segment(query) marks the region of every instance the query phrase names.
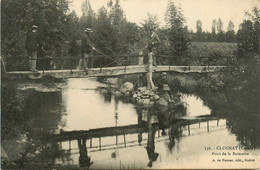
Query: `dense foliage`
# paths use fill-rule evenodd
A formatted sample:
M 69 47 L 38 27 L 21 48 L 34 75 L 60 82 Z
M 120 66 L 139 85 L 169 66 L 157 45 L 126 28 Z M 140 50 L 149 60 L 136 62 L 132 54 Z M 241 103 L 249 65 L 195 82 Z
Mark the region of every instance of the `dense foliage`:
M 141 49 L 146 57 L 148 51 L 143 48 L 147 45 L 150 36 L 149 29 L 154 28 L 160 37 L 161 41 L 156 50 L 157 59 L 161 64 L 192 65 L 207 64 L 206 57 L 225 58 L 230 57 L 232 53 L 234 44 L 219 44 L 215 43 L 205 44 L 202 42 L 235 42 L 237 38 L 239 50 L 238 54 L 242 54 L 243 49 L 254 51 L 259 47 L 258 35 L 259 25 L 256 21 L 258 17 L 254 17 L 260 12 L 256 8 L 251 16 L 251 20 L 244 21 L 237 35 L 234 31 L 234 25 L 232 21 L 229 22 L 227 32 L 224 32 L 222 19 L 213 20 L 211 33 L 203 31 L 203 23 L 197 19 L 197 33 L 189 32 L 185 24 L 185 18 L 180 7 L 176 6 L 174 2 L 169 1 L 165 12 L 165 19 L 167 26 L 161 29 L 157 17 L 149 13 L 140 26 L 127 20 L 118 0 L 111 0 L 95 13 L 92 8 L 88 0 L 83 1 L 81 9 L 82 11 L 82 16 L 78 17 L 75 11 L 69 12 L 69 0 L 23 0 L 19 1 L 13 0 L 1 0 L 2 8 L 2 15 L 1 19 L 2 29 L 2 48 L 1 46 L 2 56 L 7 63 L 8 70 L 21 70 L 28 69 L 27 56 L 24 44 L 25 42 L 26 34 L 30 29 L 31 25 L 34 24 L 38 26 L 38 32 L 41 46 L 48 50 L 48 54 L 50 57 L 70 57 L 80 58 L 80 40 L 85 28 L 88 27 L 93 29 L 91 40 L 92 44 L 98 51 L 111 56 L 102 62 L 105 66 L 115 60 L 120 61 L 123 65 L 123 58 L 119 56 L 129 54 L 138 55 Z M 72 66 L 76 68 L 78 62 L 76 58 L 74 63 L 70 61 L 61 62 L 55 60 L 57 67 L 54 68 L 68 68 Z M 95 58 L 94 66 L 99 67 L 101 62 L 99 58 Z M 40 51 L 37 57 L 42 57 L 48 55 Z M 158 57 L 161 56 L 170 56 L 171 58 Z M 190 44 L 190 41 L 200 42 Z M 100 54 L 94 50 L 93 54 Z M 253 38 L 249 37 L 254 34 Z
M 26 33 L 30 30 L 32 25 L 37 25 L 39 29 L 38 34 L 39 32 L 40 45 L 44 45 L 48 48 L 53 50 L 52 55 L 57 56 L 63 56 L 65 52 L 63 47 L 64 45 L 65 34 L 66 35 L 64 26 L 66 21 L 69 4 L 67 0 L 19 0 L 21 1 L 13 0 L 2 0 L 1 3 L 2 10 L 1 13 L 1 25 L 2 55 L 7 62 L 7 65 L 10 69 L 15 70 L 26 69 L 26 53 L 24 43 L 25 43 Z
M 259 12 L 259 8 L 255 7 L 252 14 L 250 13 L 251 18 L 247 20 L 243 21 L 238 32 L 237 45 L 237 49 L 234 54 L 230 59 L 228 63 L 228 66 L 223 72 L 219 73 L 210 78 L 211 83 L 220 86 L 220 88 L 216 88 L 217 91 L 220 90 L 227 95 L 225 100 L 229 103 L 232 103 L 224 110 L 229 111 L 229 114 L 234 113 L 238 115 L 245 115 L 243 116 L 251 115 L 260 114 L 259 110 L 260 88 L 260 63 L 259 42 L 260 32 L 259 25 L 260 21 Z
M 175 55 L 180 55 L 184 53 L 187 49 L 189 41 L 189 36 L 187 27 L 183 24 L 185 24 L 185 19 L 180 8 L 179 8 L 171 1 L 169 1 L 168 4 L 165 15 L 165 20 L 167 24 L 167 33 L 169 40 L 169 41 L 171 48 L 171 53 Z

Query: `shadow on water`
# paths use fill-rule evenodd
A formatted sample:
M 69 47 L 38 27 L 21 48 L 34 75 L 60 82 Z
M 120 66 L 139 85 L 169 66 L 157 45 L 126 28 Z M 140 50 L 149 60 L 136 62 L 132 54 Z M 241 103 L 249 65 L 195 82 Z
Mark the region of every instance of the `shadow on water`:
M 20 112 L 24 116 L 22 120 L 25 125 L 17 133 L 18 137 L 26 133 L 25 142 L 22 142 L 23 154 L 19 159 L 20 163 L 13 165 L 2 165 L 10 168 L 35 167 L 39 166 L 48 168 L 53 167 L 66 166 L 92 168 L 115 168 L 119 169 L 136 168 L 159 167 L 158 164 L 172 160 L 174 155 L 179 155 L 179 160 L 184 160 L 188 157 L 184 147 L 180 145 L 182 143 L 193 146 L 193 141 L 186 141 L 190 139 L 204 138 L 210 141 L 217 137 L 222 138 L 222 133 L 232 140 L 232 136 L 224 131 L 221 127 L 225 125 L 230 132 L 236 136 L 236 140 L 230 143 L 246 146 L 249 148 L 260 148 L 259 131 L 259 117 L 242 117 L 222 114 L 218 114 L 228 105 L 225 94 L 221 93 L 216 94 L 208 89 L 201 89 L 196 95 L 201 97 L 183 94 L 187 104 L 191 101 L 189 105 L 179 105 L 175 107 L 155 107 L 147 108 L 126 104 L 119 99 L 113 96 L 113 91 L 110 87 L 103 86 L 97 88 L 95 83 L 89 83 L 94 87 L 95 91 L 74 89 L 55 92 L 45 92 L 25 91 L 26 96 L 22 103 L 17 103 Z M 73 93 L 81 94 L 81 101 L 93 96 L 92 102 L 98 101 L 98 107 L 102 110 L 106 109 L 106 113 L 100 113 L 95 110 L 95 114 L 104 117 L 94 120 L 98 122 L 91 123 L 88 118 L 94 115 L 87 115 L 92 108 L 85 109 L 80 107 L 75 101 L 79 101 L 78 97 L 74 102 Z M 194 101 L 202 103 L 197 105 L 208 106 L 209 110 L 199 115 L 189 110 L 194 105 Z M 74 120 L 83 119 L 88 126 L 80 124 Z M 99 121 L 103 122 L 106 121 L 108 126 L 98 126 Z M 5 146 L 11 141 L 10 137 L 6 137 L 4 142 Z M 7 121 L 13 117 L 3 117 L 3 122 Z M 212 137 L 209 135 L 214 135 L 215 131 L 221 133 L 216 136 Z M 218 119 L 212 119 L 208 114 L 209 113 Z M 124 156 L 124 151 L 128 152 L 129 156 Z M 195 146 L 200 147 L 204 143 L 200 144 L 194 144 Z M 224 120 L 221 126 L 219 124 L 219 120 Z M 19 118 L 16 123 L 20 125 Z M 197 156 L 204 155 L 199 152 Z M 67 131 L 59 131 L 63 128 Z M 78 119 L 73 119 L 76 115 Z M 8 146 L 4 148 L 8 151 Z M 73 124 L 68 123 L 72 120 Z M 194 116 L 200 116 L 195 119 Z M 92 107 L 89 103 L 88 107 Z M 127 115 L 126 119 L 123 118 Z

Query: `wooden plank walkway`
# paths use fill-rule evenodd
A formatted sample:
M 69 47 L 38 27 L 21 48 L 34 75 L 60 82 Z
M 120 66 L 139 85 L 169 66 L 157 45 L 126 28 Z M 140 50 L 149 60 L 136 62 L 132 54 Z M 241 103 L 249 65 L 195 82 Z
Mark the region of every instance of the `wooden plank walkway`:
M 60 78 L 67 78 L 96 77 L 100 77 L 105 76 L 105 77 L 131 74 L 142 73 L 146 73 L 147 71 L 146 66 L 133 65 L 131 66 L 106 67 L 101 69 L 99 68 L 93 68 L 89 69 L 88 74 L 87 76 L 84 71 L 80 70 L 50 70 L 40 71 L 36 73 L 29 71 L 16 71 L 6 72 L 7 77 L 8 76 L 21 76 L 36 77 L 40 77 L 45 75 L 49 75 L 53 77 Z M 225 66 L 163 66 L 159 65 L 161 66 L 154 67 L 154 71 L 157 72 L 169 72 L 188 73 L 202 73 L 213 72 L 220 69 L 225 68 Z

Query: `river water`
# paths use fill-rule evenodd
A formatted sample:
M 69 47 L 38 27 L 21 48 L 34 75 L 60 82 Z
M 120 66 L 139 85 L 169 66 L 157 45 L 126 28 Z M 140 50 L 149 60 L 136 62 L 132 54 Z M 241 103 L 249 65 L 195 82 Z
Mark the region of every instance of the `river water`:
M 257 137 L 253 131 L 252 127 L 248 126 L 242 130 L 238 125 L 242 120 L 237 121 L 229 118 L 222 117 L 218 119 L 198 122 L 178 126 L 174 123 L 169 123 L 168 117 L 169 111 L 158 110 L 156 115 L 153 109 L 139 108 L 132 103 L 123 101 L 113 96 L 111 86 L 107 84 L 98 82 L 96 79 L 87 78 L 89 79 L 69 79 L 57 90 L 36 91 L 27 97 L 28 111 L 31 115 L 28 119 L 32 127 L 28 135 L 31 140 L 36 141 L 40 139 L 40 148 L 37 152 L 38 164 L 45 163 L 51 166 L 64 167 L 62 166 L 74 167 L 83 166 L 93 168 L 130 169 L 163 168 L 222 168 L 226 167 L 235 168 L 235 167 L 246 168 L 250 166 L 255 167 L 259 166 L 260 154 L 259 143 L 255 142 Z M 145 125 L 144 131 L 140 132 L 137 127 L 132 128 L 131 133 L 121 131 L 119 135 L 114 135 L 116 130 L 112 129 L 104 136 L 105 132 L 99 134 L 99 137 L 94 137 L 90 139 L 66 140 L 52 144 L 46 142 L 47 137 L 43 137 L 44 135 L 48 136 L 53 134 L 57 135 L 69 131 L 87 131 L 91 129 L 118 127 L 124 127 L 129 130 L 129 126 L 140 125 Z M 192 119 L 196 116 L 206 116 L 212 114 L 212 109 L 206 106 L 201 98 L 195 95 L 181 93 L 181 100 L 186 108 L 185 112 L 175 113 L 175 117 Z M 245 156 L 232 155 L 233 162 L 228 162 L 231 156 L 223 155 L 223 152 L 233 154 L 233 152 L 249 154 Z M 234 149 L 229 150 L 231 146 L 240 146 L 240 149 Z M 251 131 L 250 136 L 245 135 L 242 131 Z M 24 91 L 28 90 L 28 85 L 21 88 Z M 250 159 L 250 162 L 245 162 L 245 159 Z M 242 163 L 236 160 L 241 159 Z M 220 158 L 221 163 L 217 162 Z

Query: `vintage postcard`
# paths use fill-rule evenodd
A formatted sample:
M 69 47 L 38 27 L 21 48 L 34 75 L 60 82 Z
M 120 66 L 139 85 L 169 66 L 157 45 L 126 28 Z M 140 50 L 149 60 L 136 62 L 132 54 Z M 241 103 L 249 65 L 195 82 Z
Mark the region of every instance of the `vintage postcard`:
M 1 169 L 161 169 L 260 169 L 260 83 L 260 0 L 76 0 L 1 0 Z

